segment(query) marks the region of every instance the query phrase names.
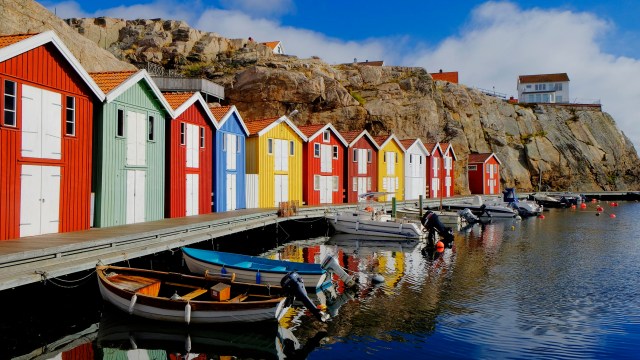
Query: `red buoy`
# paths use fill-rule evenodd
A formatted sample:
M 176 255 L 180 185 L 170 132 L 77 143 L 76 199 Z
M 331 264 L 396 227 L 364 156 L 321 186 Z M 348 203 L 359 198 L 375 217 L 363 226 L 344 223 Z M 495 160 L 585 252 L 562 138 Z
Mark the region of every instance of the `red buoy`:
M 604 209 L 602 207 L 598 206 L 596 210 L 599 212 L 602 212 Z
M 610 218 L 615 218 L 616 216 L 616 215 L 612 213 L 611 215 L 610 213 Z
M 581 203 L 580 208 L 582 209 L 586 209 L 587 207 L 586 203 Z
M 572 203 L 571 208 L 573 210 L 577 209 L 576 208 L 576 205 L 573 205 Z
M 445 247 L 444 244 L 442 241 L 438 241 L 436 245 L 436 250 L 439 252 L 445 251 L 444 250 Z
M 538 217 L 538 218 L 543 219 L 546 217 L 542 214 L 541 213 Z
M 618 205 L 618 203 L 616 202 L 612 202 L 611 201 L 610 206 L 615 207 L 619 206 Z

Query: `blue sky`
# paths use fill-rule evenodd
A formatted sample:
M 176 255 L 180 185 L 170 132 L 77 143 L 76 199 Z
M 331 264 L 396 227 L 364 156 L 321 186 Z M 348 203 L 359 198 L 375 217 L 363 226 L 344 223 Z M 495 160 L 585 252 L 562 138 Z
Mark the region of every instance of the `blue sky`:
M 157 0 L 47 1 L 41 3 L 62 18 L 108 16 L 122 18 L 158 18 L 184 20 L 195 28 L 216 33 L 229 38 L 252 37 L 258 41 L 282 40 L 286 53 L 302 57 L 319 56 L 331 64 L 368 60 L 384 60 L 386 65 L 420 66 L 433 73 L 439 69 L 459 72 L 460 82 L 468 86 L 490 89 L 515 97 L 517 76 L 527 74 L 567 72 L 571 80 L 570 95 L 572 101 L 584 102 L 601 101 L 604 110 L 614 117 L 618 125 L 635 144 L 640 146 L 640 129 L 636 107 L 640 94 L 640 53 L 640 23 L 638 19 L 640 0 L 594 1 L 590 0 L 548 1 L 411 0 L 394 2 L 373 0 L 365 2 L 358 1 L 230 0 L 196 1 Z

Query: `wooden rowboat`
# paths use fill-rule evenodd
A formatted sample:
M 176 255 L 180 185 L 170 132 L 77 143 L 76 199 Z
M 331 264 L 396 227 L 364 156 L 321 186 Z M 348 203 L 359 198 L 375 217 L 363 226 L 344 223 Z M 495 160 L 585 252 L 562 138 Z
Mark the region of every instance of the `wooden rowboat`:
M 279 321 L 288 310 L 291 300 L 280 291 L 261 285 L 238 283 L 227 279 L 193 276 L 176 273 L 110 266 L 96 266 L 100 292 L 103 298 L 118 309 L 143 318 L 180 323 L 216 323 L 239 322 Z
M 202 249 L 188 248 L 184 247 L 182 250 L 184 259 L 187 266 L 192 273 L 203 275 L 207 273 L 212 274 L 225 274 L 234 273 L 237 281 L 270 285 L 280 285 L 281 278 L 293 270 L 301 276 L 306 288 L 322 288 L 328 280 L 326 270 L 322 268 L 320 264 L 313 264 L 269 259 L 260 257 Z

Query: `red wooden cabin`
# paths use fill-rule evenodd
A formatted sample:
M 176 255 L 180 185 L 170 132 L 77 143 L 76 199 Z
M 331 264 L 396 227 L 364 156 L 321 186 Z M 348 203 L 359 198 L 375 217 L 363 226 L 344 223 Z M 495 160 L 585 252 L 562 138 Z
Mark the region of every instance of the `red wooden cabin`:
M 166 216 L 170 218 L 212 213 L 213 159 L 213 135 L 215 119 L 210 111 L 206 102 L 199 92 L 189 93 L 164 93 L 165 97 L 174 110 L 174 118 L 170 121 L 167 141 L 168 151 L 166 161 L 166 179 L 167 177 L 165 212 Z
M 500 184 L 499 169 L 501 162 L 494 153 L 483 153 L 481 154 L 469 154 L 467 167 L 469 188 L 471 193 L 485 195 L 500 194 Z
M 457 157 L 453 148 L 452 144 L 448 143 L 441 143 L 440 146 L 443 152 L 442 177 L 443 191 L 442 196 L 446 198 L 454 196 L 455 176 L 455 162 L 457 161 Z
M 336 203 L 342 203 L 345 197 L 344 184 L 344 170 L 345 152 L 347 144 L 345 140 L 331 124 L 312 125 L 298 126 L 299 130 L 307 137 L 307 141 L 303 144 L 303 201 L 308 205 L 312 205 Z
M 91 191 L 93 103 L 104 99 L 105 95 L 53 31 L 36 34 L 0 36 L 0 106 L 2 110 L 0 114 L 0 240 L 51 233 L 82 230 L 90 228 Z
M 347 152 L 344 165 L 346 174 L 344 184 L 347 194 L 347 203 L 354 203 L 359 201 L 358 195 L 368 192 L 372 192 L 378 191 L 377 183 L 378 171 L 377 167 L 378 145 L 371 135 L 366 130 L 356 131 L 341 132 L 342 136 L 348 144 L 347 148 Z
M 430 154 L 427 161 L 427 177 L 428 197 L 433 198 L 439 198 L 444 195 L 443 188 L 444 188 L 443 173 L 443 161 L 444 153 L 439 143 L 424 143 L 425 146 Z

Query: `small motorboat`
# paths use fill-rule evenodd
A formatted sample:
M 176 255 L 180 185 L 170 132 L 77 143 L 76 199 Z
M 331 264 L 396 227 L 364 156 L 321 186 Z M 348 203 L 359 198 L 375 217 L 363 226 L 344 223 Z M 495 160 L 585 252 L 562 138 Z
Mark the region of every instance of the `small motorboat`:
M 182 247 L 183 258 L 187 266 L 192 273 L 203 275 L 207 273 L 224 275 L 234 272 L 236 281 L 268 285 L 279 285 L 283 276 L 292 271 L 297 272 L 302 278 L 307 288 L 322 288 L 330 280 L 325 269 L 319 264 L 304 263 L 281 260 L 277 260 L 260 257 L 210 250 Z
M 329 224 L 336 232 L 359 235 L 364 235 L 376 237 L 391 238 L 410 239 L 417 240 L 425 238 L 426 235 L 423 227 L 419 221 L 400 218 L 394 218 L 383 210 L 378 210 L 378 207 L 368 204 L 363 208 L 359 208 L 355 210 L 334 212 L 327 213 L 325 216 Z M 359 195 L 363 198 L 370 200 L 391 193 L 385 192 L 372 192 Z
M 100 293 L 103 298 L 117 308 L 130 314 L 144 318 L 185 324 L 278 321 L 284 316 L 295 297 L 307 296 L 302 286 L 302 294 L 293 291 L 294 285 L 300 282 L 296 273 L 287 274 L 282 280 L 282 287 L 277 287 L 235 282 L 233 277 L 201 277 L 168 272 L 111 266 L 96 266 Z M 307 297 L 305 304 L 317 317 L 319 311 Z
M 474 195 L 471 199 L 442 204 L 442 208 L 446 210 L 461 211 L 468 209 L 476 216 L 482 218 L 515 218 L 519 216 L 518 210 L 510 207 L 501 202 L 489 200 L 485 202 L 480 195 Z
M 463 224 L 467 220 L 461 216 L 458 211 L 449 211 L 433 209 L 431 210 L 439 216 L 441 222 L 447 225 L 455 226 L 457 227 Z M 399 217 L 401 216 L 405 216 L 412 219 L 420 219 L 420 213 L 419 208 L 405 206 L 397 211 Z M 423 215 L 424 213 L 426 209 L 422 211 Z
M 518 210 L 519 215 L 523 217 L 537 216 L 543 213 L 543 206 L 539 205 L 535 201 L 527 200 L 520 200 L 516 193 L 515 188 L 506 188 L 503 192 L 503 197 L 502 201 L 508 206 Z

